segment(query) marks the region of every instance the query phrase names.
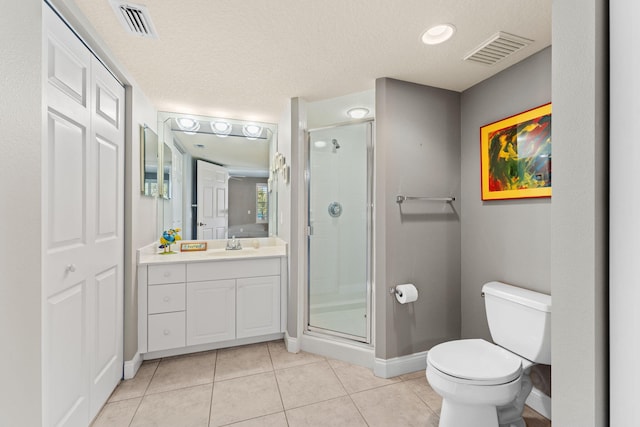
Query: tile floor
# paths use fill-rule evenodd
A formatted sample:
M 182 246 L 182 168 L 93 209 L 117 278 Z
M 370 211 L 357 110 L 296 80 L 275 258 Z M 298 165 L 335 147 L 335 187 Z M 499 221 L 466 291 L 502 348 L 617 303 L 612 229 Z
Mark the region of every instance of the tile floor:
M 434 427 L 438 425 L 441 400 L 428 384 L 423 371 L 388 379 L 376 378 L 369 369 L 307 353 L 292 354 L 287 352 L 282 341 L 263 343 L 144 362 L 135 378 L 120 383 L 94 422 L 92 427 L 115 426 L 205 426 L 269 427 L 284 426 L 412 426 Z M 551 423 L 527 407 L 525 418 L 528 427 L 550 427 Z

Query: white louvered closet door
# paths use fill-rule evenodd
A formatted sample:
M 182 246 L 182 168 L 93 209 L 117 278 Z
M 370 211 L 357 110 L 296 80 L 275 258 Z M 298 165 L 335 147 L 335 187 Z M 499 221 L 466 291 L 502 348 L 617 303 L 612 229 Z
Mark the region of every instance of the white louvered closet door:
M 121 378 L 123 362 L 123 268 L 124 156 L 124 89 L 53 12 L 46 6 L 44 12 L 45 131 L 43 153 L 43 318 L 43 424 L 49 426 L 87 426 L 102 406 Z

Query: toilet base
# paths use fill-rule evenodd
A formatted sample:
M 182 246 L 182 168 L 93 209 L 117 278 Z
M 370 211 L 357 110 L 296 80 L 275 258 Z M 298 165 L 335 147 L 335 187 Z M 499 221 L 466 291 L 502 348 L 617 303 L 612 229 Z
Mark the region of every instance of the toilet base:
M 499 427 L 496 406 L 488 405 L 470 405 L 453 402 L 448 399 L 443 399 L 440 417 L 439 427 Z

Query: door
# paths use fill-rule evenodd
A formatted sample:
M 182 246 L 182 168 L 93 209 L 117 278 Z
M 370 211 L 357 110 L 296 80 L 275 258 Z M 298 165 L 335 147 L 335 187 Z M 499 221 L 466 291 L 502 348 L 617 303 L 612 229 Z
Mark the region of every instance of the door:
M 59 426 L 86 426 L 104 403 L 122 376 L 123 308 L 124 119 L 124 89 L 92 55 L 80 41 L 50 9 L 45 7 L 44 43 L 45 47 L 45 136 L 43 142 L 43 238 L 44 244 L 42 289 L 43 295 L 43 424 Z
M 372 123 L 357 123 L 310 131 L 308 153 L 308 249 L 307 329 L 363 342 L 370 342 L 370 276 L 372 205 Z
M 267 276 L 263 277 L 258 277 L 237 279 L 237 338 L 242 338 L 276 333 L 280 331 L 280 276 Z
M 235 339 L 236 280 L 230 280 L 223 280 L 196 282 L 187 283 L 187 324 L 186 328 L 187 332 L 186 345 L 202 344 Z
M 203 161 L 197 160 L 197 240 L 227 239 L 228 221 L 228 171 L 224 167 Z

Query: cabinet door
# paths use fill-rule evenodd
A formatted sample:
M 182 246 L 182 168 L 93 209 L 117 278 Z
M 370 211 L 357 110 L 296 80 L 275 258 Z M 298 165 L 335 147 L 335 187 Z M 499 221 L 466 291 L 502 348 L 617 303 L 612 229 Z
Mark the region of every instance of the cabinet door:
M 195 282 L 187 283 L 187 345 L 194 345 L 235 339 L 235 316 L 236 294 L 236 280 L 220 280 L 216 281 Z
M 261 277 L 237 279 L 237 338 L 250 337 L 280 332 L 280 276 L 268 276 Z

